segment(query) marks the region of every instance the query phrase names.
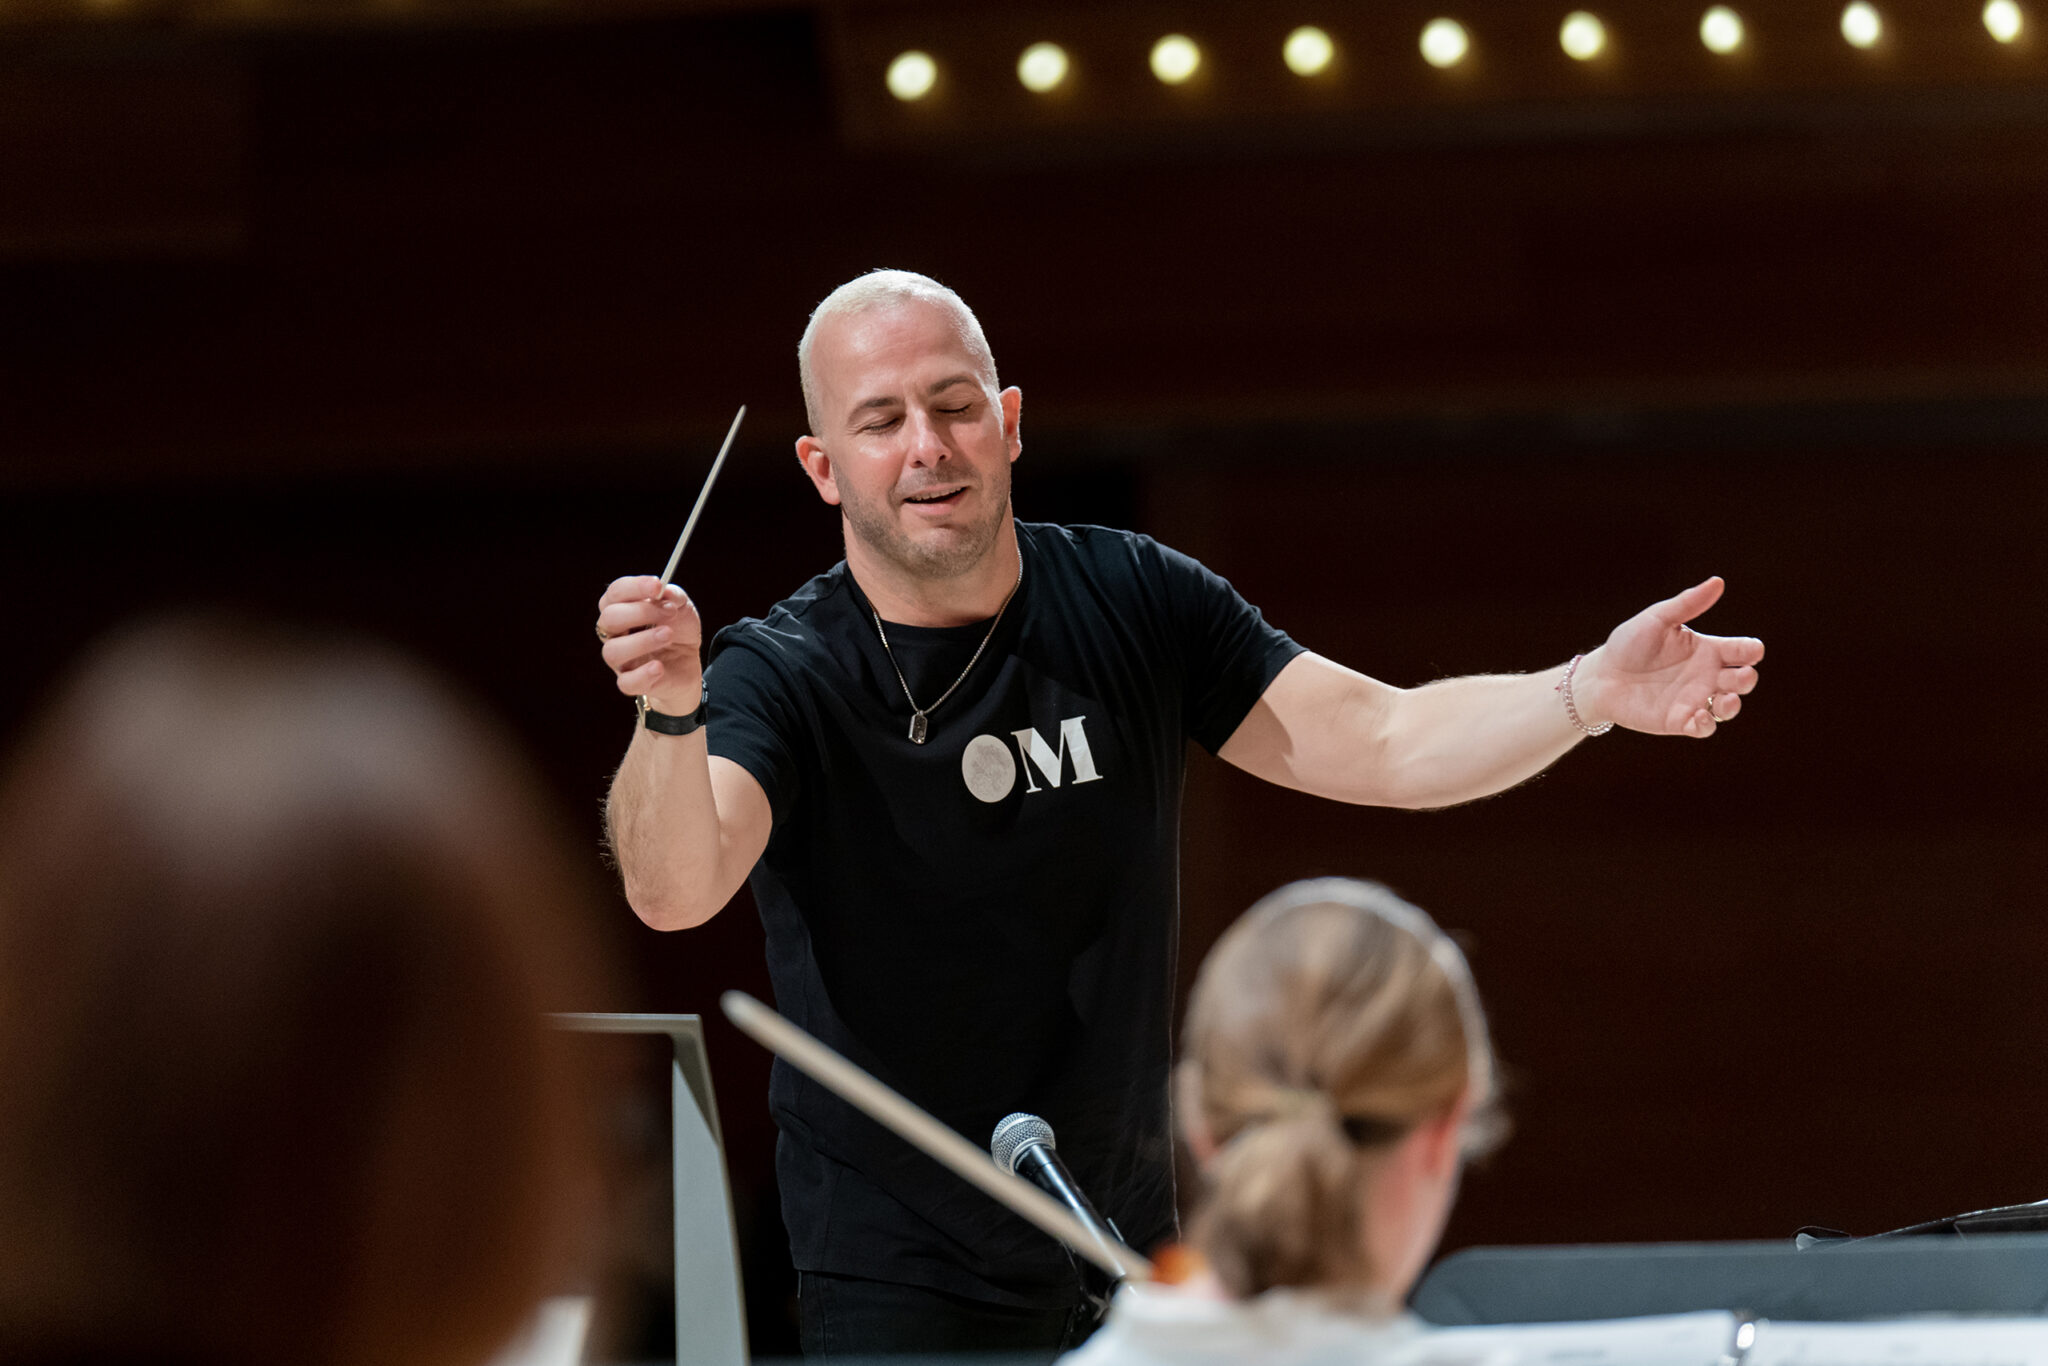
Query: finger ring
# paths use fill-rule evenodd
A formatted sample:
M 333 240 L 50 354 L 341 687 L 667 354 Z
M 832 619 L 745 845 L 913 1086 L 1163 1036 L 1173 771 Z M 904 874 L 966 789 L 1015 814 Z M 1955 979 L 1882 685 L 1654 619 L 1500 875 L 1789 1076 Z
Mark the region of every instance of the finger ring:
M 597 625 L 595 628 L 597 638 L 602 642 L 606 642 L 611 638 L 609 634 L 601 625 Z
M 1706 702 L 1706 709 L 1711 719 L 1718 724 L 1724 724 L 1734 719 L 1732 714 L 1728 717 L 1722 717 L 1714 710 L 1714 694 L 1710 694 Z

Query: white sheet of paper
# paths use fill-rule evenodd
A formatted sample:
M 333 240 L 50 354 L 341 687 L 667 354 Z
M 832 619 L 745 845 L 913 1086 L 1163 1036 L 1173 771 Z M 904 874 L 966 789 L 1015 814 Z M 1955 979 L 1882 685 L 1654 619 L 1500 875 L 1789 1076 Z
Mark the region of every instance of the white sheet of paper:
M 1398 1366 L 1719 1366 L 1731 1352 L 1738 1322 L 1735 1315 L 1720 1310 L 1685 1314 L 1594 1322 L 1442 1328 L 1425 1333 L 1394 1359 Z
M 1756 1325 L 1756 1338 L 1744 1361 L 1746 1366 L 2048 1366 L 2048 1319 L 1959 1319 L 1917 1318 L 1879 1323 L 1820 1323 L 1762 1322 Z

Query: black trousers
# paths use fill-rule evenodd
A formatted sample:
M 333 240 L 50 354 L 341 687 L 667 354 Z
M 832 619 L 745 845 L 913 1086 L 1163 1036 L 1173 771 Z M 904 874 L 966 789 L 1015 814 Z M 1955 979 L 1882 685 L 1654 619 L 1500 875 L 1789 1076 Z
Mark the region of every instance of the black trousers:
M 1007 1362 L 1049 1362 L 1083 1342 L 1097 1325 L 1094 1306 L 1083 1303 L 1055 1309 L 1028 1309 L 984 1302 L 921 1287 L 813 1272 L 799 1272 L 800 1343 L 806 1359 L 843 1360 L 903 1355 L 974 1354 L 1003 1356 Z

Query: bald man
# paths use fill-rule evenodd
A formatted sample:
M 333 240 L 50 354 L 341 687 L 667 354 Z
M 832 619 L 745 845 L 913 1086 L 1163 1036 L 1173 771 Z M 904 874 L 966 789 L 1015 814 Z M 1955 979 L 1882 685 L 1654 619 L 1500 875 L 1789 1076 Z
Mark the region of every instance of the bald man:
M 819 496 L 841 510 L 846 558 L 768 612 L 723 629 L 707 651 L 689 598 L 648 575 L 618 579 L 601 598 L 602 655 L 643 715 L 609 796 L 608 826 L 631 906 L 649 926 L 677 930 L 706 922 L 751 876 L 778 1006 L 793 1019 L 970 1137 L 1018 1109 L 1046 1117 L 1077 1181 L 1136 1247 L 1157 1245 L 1175 1227 L 1167 1092 L 1182 770 L 1188 738 L 1264 780 L 1353 804 L 1445 807 L 1516 785 L 1608 726 L 1706 738 L 1737 715 L 1757 679 L 1760 641 L 1699 635 L 1686 625 L 1722 594 L 1713 578 L 1622 623 L 1597 650 L 1535 674 L 1461 678 L 1400 690 L 1303 650 L 1205 567 L 1134 532 L 1020 523 L 1012 517 L 1009 469 L 1020 453 L 1021 390 L 1002 387 L 980 323 L 956 294 L 922 275 L 890 271 L 856 278 L 818 306 L 798 350 L 810 429 L 795 451 Z M 780 1062 L 769 1095 L 780 1130 L 777 1167 L 809 1354 L 1064 1349 L 1093 1324 L 1063 1249 Z

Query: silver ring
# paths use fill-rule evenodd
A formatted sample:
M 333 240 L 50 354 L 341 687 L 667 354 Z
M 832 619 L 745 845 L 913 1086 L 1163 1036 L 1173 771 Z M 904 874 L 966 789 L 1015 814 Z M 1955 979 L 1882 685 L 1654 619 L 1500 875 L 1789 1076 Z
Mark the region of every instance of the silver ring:
M 1711 693 L 1706 702 L 1706 709 L 1711 719 L 1718 724 L 1725 724 L 1735 718 L 1732 713 L 1729 717 L 1721 717 L 1715 710 L 1713 705 L 1715 694 Z

